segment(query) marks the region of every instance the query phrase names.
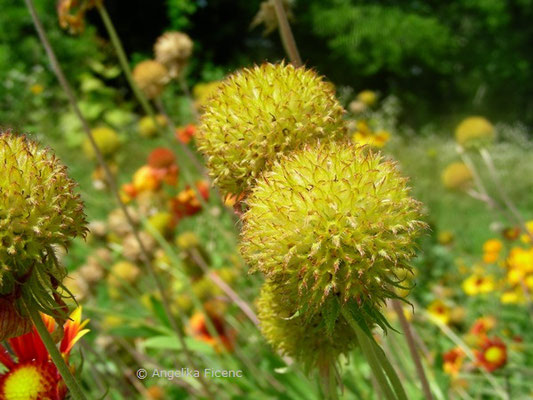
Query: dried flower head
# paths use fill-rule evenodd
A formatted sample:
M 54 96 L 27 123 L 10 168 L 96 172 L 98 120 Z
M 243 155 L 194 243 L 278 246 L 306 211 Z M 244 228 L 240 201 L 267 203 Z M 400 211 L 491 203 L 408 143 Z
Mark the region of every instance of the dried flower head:
M 461 145 L 467 148 L 478 147 L 484 146 L 494 141 L 495 137 L 495 133 L 493 125 L 486 119 L 480 116 L 474 116 L 464 119 L 457 127 L 455 133 L 456 141 Z
M 57 0 L 57 12 L 60 26 L 64 29 L 69 29 L 70 34 L 78 34 L 83 32 L 85 27 L 85 13 L 92 8 L 101 4 L 104 0 Z
M 224 193 L 238 194 L 249 189 L 262 171 L 269 168 L 273 162 L 282 155 L 298 148 L 312 140 L 322 138 L 333 139 L 341 137 L 345 134 L 344 122 L 342 118 L 344 110 L 335 98 L 332 85 L 326 82 L 313 71 L 283 64 L 268 64 L 240 71 L 227 78 L 216 92 L 212 94 L 201 117 L 201 123 L 196 136 L 199 149 L 207 156 L 207 165 L 214 180 Z
M 406 178 L 401 177 L 393 163 L 382 159 L 380 155 L 360 146 L 341 142 L 333 142 L 328 144 L 309 145 L 276 163 L 258 182 L 247 201 L 249 208 L 244 215 L 241 252 L 254 270 L 259 270 L 282 286 L 290 288 L 302 310 L 306 308 L 317 311 L 328 300 L 355 301 L 367 311 L 378 310 L 387 298 L 395 298 L 394 287 L 400 287 L 402 270 L 412 271 L 409 262 L 415 251 L 415 239 L 427 225 L 421 221 L 421 205 L 409 196 Z
M 57 300 L 53 297 L 58 295 L 57 289 L 66 274 L 65 270 L 59 263 L 56 256 L 56 248 L 62 247 L 66 248 L 72 238 L 87 235 L 86 222 L 81 199 L 74 191 L 75 183 L 66 175 L 66 169 L 49 150 L 39 148 L 37 144 L 23 137 L 3 132 L 0 136 L 0 164 L 3 170 L 0 179 L 0 298 L 14 301 L 20 312 L 20 299 L 31 305 L 39 305 L 40 310 L 51 315 L 57 315 Z M 7 337 L 10 333 L 3 332 L 0 336 Z M 1 320 L 5 317 L 2 310 Z
M 264 30 L 263 35 L 266 36 L 271 33 L 278 28 L 278 20 L 275 8 L 275 0 L 265 0 L 260 4 L 260 8 L 258 12 L 255 16 L 251 24 L 251 28 L 253 28 L 260 25 L 264 25 Z M 292 0 L 282 0 L 282 4 L 285 11 L 289 20 L 293 18 L 292 9 L 291 11 Z
M 168 80 L 168 69 L 162 64 L 153 60 L 146 60 L 137 64 L 133 71 L 133 77 L 140 90 L 150 99 L 157 98 L 162 92 Z
M 180 74 L 192 53 L 193 43 L 189 36 L 184 33 L 174 31 L 172 32 L 166 32 L 158 38 L 154 46 L 155 60 L 167 67 L 170 78 L 176 78 Z

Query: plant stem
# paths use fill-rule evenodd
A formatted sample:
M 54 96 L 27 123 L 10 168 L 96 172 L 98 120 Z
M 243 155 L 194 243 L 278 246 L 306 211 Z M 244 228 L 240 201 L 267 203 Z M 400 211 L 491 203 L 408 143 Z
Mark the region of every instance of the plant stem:
M 374 347 L 371 341 L 366 334 L 352 316 L 348 310 L 343 309 L 342 314 L 354 331 L 356 335 L 359 345 L 366 359 L 379 386 L 388 400 L 397 400 L 397 398 L 394 394 L 383 372 L 382 368 L 374 351 Z
M 406 340 L 410 353 L 415 365 L 417 374 L 422 386 L 422 389 L 427 400 L 433 400 L 433 398 L 429 384 L 426 376 L 424 370 L 419 354 L 416 347 L 413 335 L 410 324 L 405 317 L 402 307 L 400 303 L 397 299 L 393 299 L 392 302 L 393 307 L 397 315 L 405 335 Z
M 182 346 L 183 352 L 191 368 L 195 369 L 195 363 L 184 339 L 184 336 L 171 311 L 170 302 L 162 284 L 153 266 L 149 255 L 143 243 L 140 238 L 138 229 L 125 205 L 121 199 L 115 179 L 94 139 L 88 122 L 84 117 L 79 108 L 75 94 L 65 76 L 34 7 L 33 0 L 24 0 L 27 6 L 41 42 L 49 58 L 52 68 L 68 98 L 70 104 L 81 123 L 95 153 L 96 157 L 104 172 L 110 188 L 120 208 L 123 212 L 128 223 L 131 227 L 135 239 L 138 244 L 143 262 L 146 268 L 154 282 L 161 297 L 162 302 L 166 315 Z M 203 376 L 200 374 L 199 380 L 203 387 L 207 397 L 213 398 L 208 386 Z
M 50 356 L 53 362 L 57 368 L 65 383 L 69 390 L 69 392 L 73 399 L 78 400 L 87 400 L 81 388 L 71 372 L 65 360 L 59 351 L 43 321 L 38 310 L 26 303 L 25 304 L 26 308 L 38 333 Z
M 337 385 L 335 373 L 335 369 L 334 365 L 330 364 L 328 370 L 329 382 L 328 380 L 329 399 L 332 400 L 338 400 Z
M 103 3 L 104 2 L 96 2 L 98 11 L 114 47 L 122 69 L 131 88 L 146 114 L 150 116 L 155 121 L 156 127 L 160 128 L 156 119 L 154 110 L 147 99 L 134 81 L 127 57 L 119 37 L 115 29 L 111 19 Z
M 509 197 L 503 188 L 490 153 L 483 147 L 480 151 L 481 156 L 488 170 L 490 176 L 495 185 L 500 197 L 504 203 L 508 208 L 525 234 L 529 236 L 533 242 L 533 233 L 529 231 L 522 216 L 515 205 Z
M 291 28 L 288 20 L 287 15 L 283 6 L 282 0 L 274 0 L 274 4 L 278 22 L 280 34 L 285 50 L 294 66 L 298 67 L 303 65 Z

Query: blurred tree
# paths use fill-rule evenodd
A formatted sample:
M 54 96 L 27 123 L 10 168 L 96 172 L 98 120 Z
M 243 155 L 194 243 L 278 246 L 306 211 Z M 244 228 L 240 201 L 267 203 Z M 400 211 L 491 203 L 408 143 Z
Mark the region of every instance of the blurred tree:
M 411 0 L 382 1 L 354 0 L 299 0 L 295 11 L 297 36 L 305 58 L 337 82 L 360 87 L 371 87 L 398 94 L 405 103 L 411 119 L 417 122 L 425 121 L 437 112 L 468 114 L 473 112 L 488 113 L 495 119 L 518 119 L 533 123 L 533 113 L 531 95 L 533 88 L 533 54 L 531 50 L 533 27 L 529 22 L 533 14 L 533 0 L 454 0 L 446 2 Z

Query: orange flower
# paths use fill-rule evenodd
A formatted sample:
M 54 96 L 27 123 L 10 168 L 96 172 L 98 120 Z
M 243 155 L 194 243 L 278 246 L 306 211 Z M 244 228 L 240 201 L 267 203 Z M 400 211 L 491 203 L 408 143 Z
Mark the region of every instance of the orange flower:
M 7 372 L 0 375 L 0 400 L 18 400 L 22 399 L 35 400 L 61 400 L 66 397 L 67 389 L 57 369 L 53 363 L 46 349 L 35 328 L 31 332 L 8 340 L 9 346 L 16 357 L 16 362 L 4 347 L 0 345 L 0 362 L 7 368 Z M 89 320 L 81 322 L 81 308 L 77 308 L 70 316 L 70 318 L 64 325 L 64 336 L 59 346 L 60 351 L 67 362 L 71 350 L 75 343 L 89 331 L 85 327 Z M 42 315 L 43 322 L 50 333 L 54 332 L 56 327 L 53 319 L 48 316 Z
M 495 318 L 491 316 L 486 316 L 488 317 L 482 317 L 477 319 L 472 326 L 469 332 L 469 333 L 480 336 L 486 336 L 487 333 L 494 328 L 496 324 L 496 320 Z
M 166 148 L 161 147 L 153 150 L 148 157 L 148 164 L 152 169 L 152 174 L 159 182 L 163 182 L 174 187 L 177 183 L 179 169 L 176 163 L 176 158 L 173 152 Z
M 184 217 L 193 215 L 201 211 L 201 203 L 193 189 L 188 186 L 175 197 L 176 198 L 171 199 L 170 206 L 176 219 L 180 219 Z M 208 184 L 203 181 L 196 182 L 196 188 L 203 199 L 207 201 L 209 197 Z
M 218 353 L 224 350 L 233 351 L 233 333 L 226 327 L 222 316 L 208 309 L 207 311 L 210 319 L 219 337 L 212 336 L 209 330 L 205 313 L 197 312 L 190 317 L 189 324 L 189 333 L 196 339 L 204 342 L 212 346 Z
M 476 352 L 478 364 L 485 368 L 489 372 L 493 372 L 493 371 L 503 367 L 507 361 L 507 348 L 505 344 L 498 338 L 490 339 L 486 338 L 482 344 L 481 349 Z
M 189 143 L 196 132 L 196 126 L 193 124 L 189 124 L 184 127 L 183 127 L 176 129 L 176 134 L 175 132 L 176 139 L 185 144 Z
M 458 347 L 457 347 L 443 354 L 443 368 L 444 372 L 450 375 L 455 376 L 458 374 L 462 366 L 465 357 L 465 353 Z

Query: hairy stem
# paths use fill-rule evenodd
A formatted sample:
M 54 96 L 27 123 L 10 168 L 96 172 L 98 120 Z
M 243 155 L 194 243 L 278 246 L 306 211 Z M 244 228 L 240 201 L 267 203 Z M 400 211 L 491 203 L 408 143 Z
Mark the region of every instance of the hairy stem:
M 75 400 L 87 400 L 80 386 L 72 374 L 65 360 L 59 351 L 43 321 L 38 310 L 26 303 L 26 308 L 35 327 L 53 362 L 57 368 L 67 387 L 71 396 Z
M 27 6 L 41 42 L 49 58 L 52 68 L 68 98 L 70 104 L 81 123 L 95 153 L 96 157 L 104 172 L 111 191 L 114 195 L 119 206 L 123 212 L 129 225 L 131 226 L 134 237 L 138 244 L 143 262 L 147 270 L 154 282 L 161 296 L 162 303 L 167 317 L 175 332 L 179 340 L 186 358 L 191 368 L 195 369 L 195 363 L 185 341 L 184 336 L 174 316 L 171 311 L 169 300 L 162 283 L 153 266 L 149 255 L 143 243 L 140 238 L 138 229 L 125 205 L 121 199 L 115 179 L 94 139 L 88 122 L 84 117 L 79 108 L 75 94 L 65 76 L 34 7 L 33 0 L 25 0 Z M 199 380 L 202 384 L 206 394 L 209 398 L 213 398 L 205 379 L 200 375 Z
M 274 0 L 274 4 L 278 22 L 280 34 L 285 50 L 288 55 L 290 59 L 292 64 L 298 67 L 303 65 L 291 28 L 288 20 L 287 15 L 283 6 L 282 0 Z

